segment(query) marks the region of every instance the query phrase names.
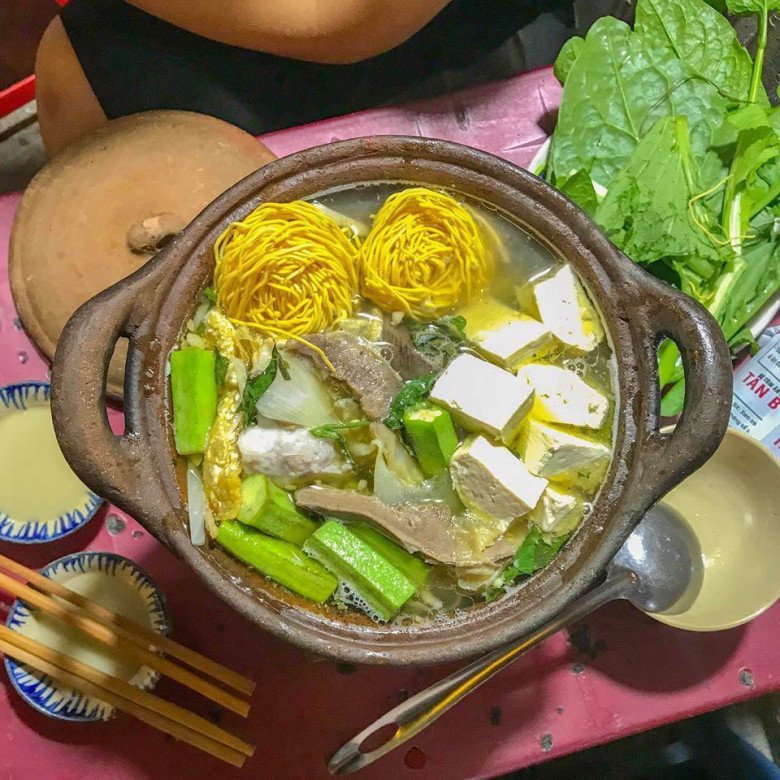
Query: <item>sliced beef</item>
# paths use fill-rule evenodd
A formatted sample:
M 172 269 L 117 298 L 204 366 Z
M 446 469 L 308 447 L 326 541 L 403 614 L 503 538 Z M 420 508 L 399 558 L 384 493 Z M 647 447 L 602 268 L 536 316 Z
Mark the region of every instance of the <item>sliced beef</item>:
M 374 420 L 384 419 L 388 415 L 391 403 L 403 385 L 403 380 L 390 364 L 368 343 L 351 333 L 335 331 L 307 336 L 309 342 L 322 350 L 333 366 L 332 376 L 344 383 L 356 397 L 367 417 Z M 297 349 L 313 359 L 324 372 L 327 368 L 320 357 L 304 345 L 298 345 Z
M 391 352 L 390 362 L 394 369 L 406 380 L 412 379 L 435 370 L 439 370 L 443 367 L 422 354 L 415 346 L 408 328 L 403 324 L 394 325 L 389 316 L 384 316 L 382 330 L 382 340 L 389 345 Z
M 299 507 L 325 515 L 332 515 L 343 519 L 365 521 L 388 533 L 409 552 L 419 552 L 426 558 L 443 564 L 463 567 L 474 566 L 509 557 L 515 551 L 498 542 L 486 550 L 481 558 L 464 560 L 458 553 L 456 542 L 452 531 L 452 512 L 446 505 L 428 502 L 410 503 L 391 506 L 380 501 L 375 497 L 337 488 L 306 487 L 295 491 L 295 501 Z

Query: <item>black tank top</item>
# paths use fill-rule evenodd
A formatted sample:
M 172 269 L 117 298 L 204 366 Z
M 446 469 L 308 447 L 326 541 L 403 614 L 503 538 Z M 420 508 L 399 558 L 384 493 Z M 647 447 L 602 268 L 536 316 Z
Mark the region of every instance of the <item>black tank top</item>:
M 326 65 L 306 62 L 222 44 L 175 27 L 120 0 L 72 0 L 61 12 L 62 22 L 95 95 L 109 119 L 155 108 L 189 110 L 216 116 L 256 135 L 386 103 L 434 73 L 460 68 L 493 51 L 533 18 L 554 6 L 572 4 L 566 0 L 453 0 L 427 25 L 402 44 L 381 55 L 354 64 Z

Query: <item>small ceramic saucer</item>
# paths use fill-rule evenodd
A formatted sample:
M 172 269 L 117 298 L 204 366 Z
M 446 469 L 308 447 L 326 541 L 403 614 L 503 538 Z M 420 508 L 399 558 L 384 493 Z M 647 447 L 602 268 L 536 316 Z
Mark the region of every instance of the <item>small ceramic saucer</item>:
M 119 555 L 103 552 L 80 552 L 60 558 L 41 569 L 41 573 L 112 610 L 166 635 L 171 631 L 170 619 L 162 593 L 153 581 L 137 564 Z M 27 636 L 132 684 L 143 690 L 152 690 L 160 676 L 156 671 L 120 656 L 81 632 L 37 611 L 31 610 L 19 599 L 12 604 L 6 623 L 8 627 Z M 108 720 L 116 713 L 114 708 L 98 699 L 84 695 L 6 656 L 5 665 L 12 684 L 18 693 L 32 706 L 43 714 L 68 721 L 91 722 Z
M 103 500 L 82 484 L 71 470 L 61 453 L 55 437 L 50 410 L 50 386 L 48 382 L 31 381 L 0 387 L 0 540 L 28 544 L 54 541 L 75 531 L 89 521 L 101 506 Z

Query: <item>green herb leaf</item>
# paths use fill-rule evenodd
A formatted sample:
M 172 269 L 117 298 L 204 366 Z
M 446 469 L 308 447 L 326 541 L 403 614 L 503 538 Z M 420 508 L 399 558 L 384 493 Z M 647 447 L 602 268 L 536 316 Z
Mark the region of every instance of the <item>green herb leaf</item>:
M 215 368 L 215 376 L 217 387 L 220 388 L 224 382 L 229 363 L 228 359 L 219 353 L 216 353 Z
M 438 376 L 438 372 L 431 372 L 405 383 L 390 405 L 390 412 L 383 422 L 389 427 L 396 430 L 402 428 L 404 410 L 427 398 Z
M 211 286 L 205 287 L 202 291 L 202 296 L 207 300 L 214 304 L 218 303 L 217 302 L 217 296 L 215 291 Z
M 280 357 L 276 346 L 274 344 L 270 362 L 260 374 L 247 380 L 242 399 L 241 408 L 245 415 L 246 425 L 254 425 L 257 420 L 257 412 L 256 405 L 258 401 L 271 385 L 275 379 L 279 368 Z

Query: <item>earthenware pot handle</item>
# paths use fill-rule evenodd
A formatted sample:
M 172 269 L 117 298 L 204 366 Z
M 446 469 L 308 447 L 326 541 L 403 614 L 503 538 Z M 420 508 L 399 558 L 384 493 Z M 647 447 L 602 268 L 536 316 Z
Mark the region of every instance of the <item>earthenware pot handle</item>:
M 109 426 L 106 404 L 107 371 L 117 341 L 122 337 L 128 337 L 130 358 L 136 353 L 135 345 L 145 321 L 156 306 L 156 292 L 165 270 L 163 252 L 130 277 L 99 294 L 82 305 L 68 322 L 59 341 L 52 369 L 52 411 L 56 435 L 65 457 L 80 479 L 102 497 L 121 506 L 142 523 L 162 541 L 166 542 L 164 526 L 158 520 L 171 512 L 152 462 L 145 452 L 136 410 L 126 407 L 125 412 L 125 432 L 116 436 Z M 130 360 L 126 370 L 131 373 Z
M 638 272 L 642 274 L 636 309 L 644 313 L 637 320 L 647 331 L 640 340 L 642 347 L 639 356 L 645 367 L 639 374 L 647 378 L 648 385 L 645 389 L 647 422 L 641 447 L 637 449 L 642 468 L 638 477 L 652 494 L 650 498 L 654 502 L 697 468 L 711 456 L 724 436 L 728 423 L 732 396 L 732 366 L 728 346 L 715 319 L 696 301 L 643 272 Z M 679 348 L 685 375 L 685 394 L 683 411 L 672 433 L 660 433 L 660 394 L 657 359 L 657 347 L 665 337 L 672 339 Z

